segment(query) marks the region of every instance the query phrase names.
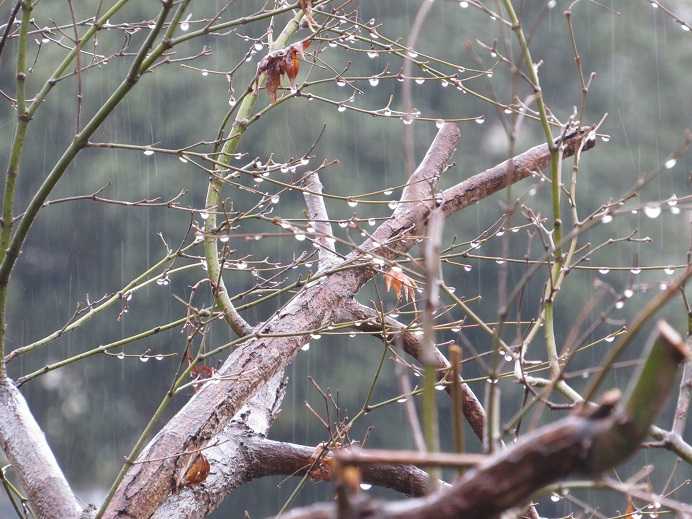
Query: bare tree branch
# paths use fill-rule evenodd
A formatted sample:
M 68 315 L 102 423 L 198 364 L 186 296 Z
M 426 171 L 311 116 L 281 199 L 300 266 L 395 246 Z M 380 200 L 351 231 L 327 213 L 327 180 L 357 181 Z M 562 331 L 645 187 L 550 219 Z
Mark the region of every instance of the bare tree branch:
M 379 313 L 355 300 L 344 301 L 338 315 L 341 321 L 362 321 L 362 325 L 358 328 L 363 331 L 376 333 L 382 330 Z M 485 421 L 485 410 L 471 388 L 462 380 L 462 402 L 464 415 L 478 438 L 482 440 Z M 386 324 L 387 330 L 395 334 L 405 352 L 422 363 L 423 345 L 420 337 L 408 330 L 406 326 L 395 319 L 390 317 L 386 317 Z M 439 380 L 443 379 L 451 365 L 442 352 L 437 348 L 433 351 L 435 364 Z M 445 385 L 445 389 L 451 397 L 452 385 Z M 378 336 L 382 339 L 381 332 Z
M 316 238 L 316 242 L 319 246 L 319 262 L 320 268 L 323 268 L 339 257 L 335 253 L 335 241 L 324 199 L 321 195 L 323 186 L 316 171 L 310 174 L 306 180 L 305 185 L 306 190 L 303 193 L 308 212 L 309 217 L 315 230 Z
M 9 378 L 0 378 L 0 443 L 4 452 L 19 478 L 29 500 L 29 504 L 36 515 L 42 518 L 68 519 L 80 517 L 81 509 L 56 459 L 47 442 L 43 432 L 33 416 L 24 397 Z
M 233 352 L 219 370 L 219 380 L 204 386 L 162 429 L 150 442 L 141 457 L 164 460 L 156 463 L 135 464 L 123 478 L 104 517 L 145 517 L 151 515 L 173 490 L 174 474 L 180 470 L 180 460 L 170 458 L 170 453 L 191 451 L 207 444 L 257 391 L 289 364 L 302 345 L 310 339 L 306 330 L 320 329 L 333 318 L 334 310 L 351 298 L 374 273 L 368 261 L 363 263 L 365 251 L 392 258 L 412 246 L 414 240 L 407 239 L 425 220 L 433 204 L 430 196 L 436 180 L 448 165 L 461 134 L 455 124 L 443 124 L 420 166 L 412 176 L 392 217 L 383 223 L 365 243 L 339 264 L 337 269 L 309 283 L 273 317 L 257 328 L 250 338 Z M 544 158 L 539 150 L 530 152 L 530 159 L 524 160 L 526 168 L 539 167 Z M 575 133 L 566 148 L 573 151 L 582 140 L 584 133 Z M 495 191 L 478 183 L 476 192 L 489 194 Z M 450 205 L 462 208 L 463 202 Z M 524 177 L 511 175 L 515 181 Z M 491 178 L 487 181 L 495 186 L 495 180 Z M 458 196 L 468 198 L 465 191 Z M 507 182 L 503 174 L 500 182 Z
M 469 519 L 494 517 L 504 511 L 522 504 L 540 488 L 572 474 L 598 475 L 624 461 L 638 449 L 651 424 L 665 403 L 671 391 L 670 381 L 675 375 L 680 365 L 690 358 L 692 353 L 678 334 L 661 320 L 647 358 L 625 399 L 621 402 L 619 391 L 615 390 L 606 394 L 600 405 L 594 409 L 585 407 L 568 417 L 541 428 L 525 436 L 512 446 L 494 456 L 474 470 L 470 470 L 450 487 L 425 498 L 389 503 L 370 501 L 360 507 L 358 517 L 376 517 L 405 519 L 419 519 L 431 517 L 442 519 L 462 517 Z M 291 519 L 336 517 L 334 505 L 317 505 L 286 515 Z

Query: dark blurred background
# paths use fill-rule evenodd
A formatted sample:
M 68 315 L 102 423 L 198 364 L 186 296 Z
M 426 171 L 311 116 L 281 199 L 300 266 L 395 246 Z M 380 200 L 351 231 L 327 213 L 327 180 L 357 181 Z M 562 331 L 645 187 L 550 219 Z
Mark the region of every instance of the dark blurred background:
M 592 123 L 608 112 L 602 131 L 611 137 L 584 156 L 579 177 L 578 200 L 581 217 L 627 192 L 639 176 L 661 167 L 692 123 L 691 82 L 692 36 L 662 12 L 643 1 L 579 2 L 572 16 L 586 73 L 595 72 L 585 119 Z M 172 246 L 182 240 L 189 223 L 189 213 L 165 209 L 127 208 L 76 201 L 44 209 L 37 219 L 12 277 L 8 322 L 9 350 L 25 345 L 63 326 L 80 303 L 115 291 L 164 254 L 159 232 Z M 133 443 L 169 385 L 177 364 L 176 357 L 143 363 L 134 358 L 97 356 L 31 381 L 22 388 L 65 473 L 85 502 L 99 502 Z M 369 192 L 405 182 L 401 121 L 337 111 L 335 106 L 295 99 L 276 108 L 247 131 L 239 151 L 265 159 L 272 152 L 279 161 L 302 154 L 327 125 L 313 161 L 338 158 L 342 164 L 321 175 L 326 191 L 342 195 Z M 213 140 L 228 105 L 228 86 L 224 76 L 167 65 L 146 76 L 102 126 L 93 140 L 177 148 L 202 140 Z M 323 441 L 326 433 L 305 408 L 304 400 L 321 409 L 321 400 L 306 379 L 310 376 L 337 394 L 345 412 L 354 413 L 362 404 L 382 349 L 376 338 L 324 337 L 298 356 L 287 372 L 290 381 L 282 412 L 271 431 L 271 438 L 307 444 Z M 172 196 L 185 188 L 184 204 L 201 209 L 208 179 L 202 171 L 167 155 L 94 149 L 81 152 L 50 198 L 90 193 L 108 183 L 104 196 L 127 200 Z M 171 295 L 187 298 L 189 286 L 204 275 L 199 269 L 172 277 L 170 286 L 153 285 L 136 293 L 124 318 L 117 321 L 117 306 L 33 354 L 21 357 L 9 366 L 11 376 L 18 377 L 51 362 L 181 317 L 185 310 Z M 428 117 L 485 117 L 485 124 L 464 123 L 455 166 L 443 181 L 448 186 L 506 158 L 509 148 L 496 109 L 472 96 L 430 81 L 413 87 L 413 105 Z M 579 103 L 579 87 L 563 11 L 570 2 L 559 0 L 551 10 L 540 0 L 514 1 L 526 26 L 534 28 L 531 44 L 549 106 L 563 122 Z M 627 214 L 582 236 L 581 243 L 597 244 L 636 228 L 653 242 L 617 244 L 594 255 L 592 265 L 685 265 L 690 230 L 685 209 L 674 215 L 666 204 L 659 218 Z M 494 60 L 475 43 L 512 40 L 513 35 L 478 10 L 439 0 L 426 20 L 417 46 L 420 51 L 472 68 L 492 67 Z M 17 193 L 16 212 L 21 211 L 74 134 L 74 81 L 61 81 L 31 122 Z M 595 340 L 624 324 L 670 277 L 660 270 L 634 275 L 625 270 L 602 275 L 590 270 L 570 273 L 557 305 L 558 341 L 564 340 L 599 277 L 618 293 L 633 284 L 636 294 L 591 334 Z M 245 509 L 255 518 L 276 513 L 298 482 L 297 478 L 257 480 L 228 497 L 216 517 L 240 517 Z M 176 48 L 179 56 L 195 55 L 206 44 L 214 53 L 191 64 L 214 71 L 230 71 L 249 46 L 238 35 L 261 35 L 267 23 L 257 23 L 222 36 L 195 39 Z M 465 297 L 482 296 L 474 307 L 488 321 L 496 318 L 499 264 L 471 259 L 472 271 L 446 270 L 446 281 Z M 361 19 L 382 22 L 384 34 L 405 41 L 420 2 L 411 0 L 355 1 Z M 370 446 L 412 448 L 402 406 L 394 405 L 368 415 L 353 431 L 357 440 L 371 425 Z M 123 77 L 130 62 L 117 59 L 84 74 L 83 120 L 93 114 Z M 502 215 L 502 193 L 447 220 L 445 236 L 467 242 Z M 689 194 L 690 157 L 685 156 L 640 192 L 641 202 Z M 352 74 L 399 71 L 402 60 L 328 49 L 321 56 L 338 70 L 352 60 Z M 287 237 L 231 244 L 255 256 L 287 261 L 310 246 Z M 623 480 L 647 462 L 656 465 L 651 479 L 659 492 L 673 469 L 674 456 L 663 450 L 645 450 L 618 471 Z M 402 109 L 400 82 L 384 79 L 375 88 L 363 81 L 353 104 L 371 109 L 382 108 L 392 94 L 394 109 Z M 177 329 L 128 346 L 128 353 L 180 353 L 185 339 Z M 508 102 L 511 90 L 507 68 L 499 64 L 492 75 L 469 82 L 470 87 Z M 44 44 L 28 82 L 30 92 L 36 91 L 65 52 L 54 44 Z M 549 192 L 541 182 L 526 180 L 513 190 L 537 211 L 549 216 Z M 33 13 L 38 27 L 70 22 L 66 2 L 40 2 Z M 389 208 L 360 204 L 356 209 L 331 199 L 327 204 L 332 218 L 385 216 Z M 114 24 L 153 18 L 160 3 L 132 1 L 110 21 Z M 0 162 L 5 168 L 15 124 L 14 113 L 5 101 L 0 109 Z M 624 496 L 582 490 L 578 495 L 611 516 L 626 506 Z M 0 61 L 0 89 L 13 96 L 16 40 L 11 40 Z M 500 382 L 505 420 L 521 404 L 522 390 L 509 376 Z M 436 131 L 434 123 L 414 122 L 416 160 L 422 157 Z M 540 125 L 526 120 L 519 134 L 517 152 L 544 141 Z M 604 342 L 574 357 L 570 371 L 597 365 L 608 347 Z M 294 502 L 295 506 L 331 497 L 330 485 L 309 483 Z M 375 401 L 395 395 L 399 388 L 389 362 L 376 389 Z M 300 217 L 305 207 L 299 194 L 284 194 L 275 214 Z M 243 314 L 251 324 L 262 320 L 287 299 L 282 296 Z M 683 333 L 686 320 L 679 298 L 661 312 Z M 103 31 L 98 36 L 99 52 L 115 52 L 122 38 L 118 31 Z M 558 516 L 576 510 L 571 503 L 542 500 L 541 515 Z M 540 275 L 528 287 L 523 314 L 536 310 L 543 279 Z M 192 21 L 209 17 L 225 2 L 192 2 Z M 234 86 L 240 93 L 250 80 L 261 52 L 235 75 Z M 230 19 L 255 11 L 262 2 L 239 0 L 225 13 Z M 444 447 L 450 448 L 449 401 L 439 398 Z M 523 257 L 527 249 L 525 231 L 510 236 L 511 257 Z M 625 386 L 635 367 L 613 370 L 608 386 Z M 685 20 L 692 20 L 692 3 L 681 0 L 666 3 Z M 218 346 L 233 336 L 223 325 L 212 328 L 208 342 Z M 96 1 L 74 1 L 78 20 L 94 15 Z M 683 463 L 676 467 L 669 489 L 692 477 L 692 469 Z M 487 337 L 472 330 L 465 335 L 480 353 L 491 347 Z M 232 274 L 232 285 L 237 292 L 253 284 L 250 272 Z M 351 92 L 332 84 L 315 91 L 341 101 Z M 254 202 L 247 194 L 229 189 L 223 193 L 240 208 Z M 646 330 L 625 358 L 638 359 L 648 334 Z M 509 284 L 518 282 L 526 267 L 509 265 Z M 499 254 L 501 239 L 485 243 L 479 253 Z M 242 232 L 272 231 L 269 225 L 250 221 Z M 583 325 L 590 326 L 613 301 L 610 296 Z M 531 358 L 544 358 L 541 337 L 530 351 Z M 483 375 L 476 362 L 464 366 L 468 377 Z M 0 19 L 6 20 L 13 1 L 0 2 Z M 5 496 L 0 495 L 0 516 L 11 515 Z M 33 62 L 41 36 L 31 38 L 30 58 Z M 657 422 L 669 428 L 672 406 Z M 684 488 L 673 496 L 690 501 L 692 492 Z M 362 293 L 363 302 L 373 297 L 372 282 Z M 468 431 L 468 449 L 480 449 Z M 579 389 L 586 382 L 578 377 L 570 381 Z M 264 182 L 259 187 L 271 193 L 276 187 Z M 372 488 L 374 494 L 393 497 L 392 493 Z M 563 415 L 545 412 L 546 422 Z M 542 253 L 535 238 L 532 255 Z M 142 32 L 133 35 L 133 45 L 142 40 Z M 444 333 L 439 340 L 454 339 L 454 333 Z M 472 384 L 482 397 L 484 384 Z

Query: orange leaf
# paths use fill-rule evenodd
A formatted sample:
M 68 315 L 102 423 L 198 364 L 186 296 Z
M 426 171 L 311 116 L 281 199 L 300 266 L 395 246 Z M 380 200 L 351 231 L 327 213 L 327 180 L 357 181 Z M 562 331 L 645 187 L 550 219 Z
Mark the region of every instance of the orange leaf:
M 403 292 L 404 297 L 406 301 L 415 301 L 415 292 L 417 285 L 415 281 L 404 273 L 399 267 L 394 267 L 384 274 L 385 284 L 387 291 L 393 291 L 399 301 L 400 300 Z
M 205 481 L 210 471 L 210 465 L 206 457 L 200 452 L 195 454 L 185 473 L 183 481 L 183 486 L 190 486 L 199 484 Z

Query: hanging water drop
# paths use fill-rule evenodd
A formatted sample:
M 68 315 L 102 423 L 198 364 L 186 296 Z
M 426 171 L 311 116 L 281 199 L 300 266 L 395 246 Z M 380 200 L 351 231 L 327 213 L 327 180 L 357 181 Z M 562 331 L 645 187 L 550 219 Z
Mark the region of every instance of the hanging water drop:
M 609 223 L 613 220 L 613 216 L 610 214 L 606 214 L 601 218 L 601 222 L 605 224 Z
M 310 347 L 310 343 L 309 342 L 301 346 L 301 350 L 305 352 L 309 351 Z
M 372 77 L 369 79 L 369 83 L 372 87 L 376 87 L 379 83 L 379 78 L 375 77 Z
M 671 169 L 676 166 L 677 162 L 678 161 L 674 158 L 669 158 L 664 164 L 665 169 Z
M 485 123 L 485 117 L 483 116 L 478 116 L 474 121 L 476 124 L 481 125 Z
M 143 154 L 146 156 L 151 156 L 155 154 L 154 150 L 148 148 L 144 150 Z
M 193 13 L 189 13 L 183 22 L 180 23 L 180 30 L 184 32 L 189 30 L 190 26 L 189 20 L 191 19 Z
M 648 204 L 646 205 L 645 205 L 643 210 L 645 215 L 649 218 L 654 219 L 661 215 L 662 210 L 659 204 Z

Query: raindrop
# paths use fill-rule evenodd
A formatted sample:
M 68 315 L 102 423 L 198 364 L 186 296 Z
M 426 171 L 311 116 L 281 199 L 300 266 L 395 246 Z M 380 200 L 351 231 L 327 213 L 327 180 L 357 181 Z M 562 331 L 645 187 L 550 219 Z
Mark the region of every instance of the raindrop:
M 308 351 L 310 348 L 310 344 L 309 342 L 300 347 L 302 351 Z
M 227 243 L 229 240 L 230 239 L 228 235 L 226 234 L 219 236 L 219 241 L 222 243 Z
M 626 298 L 630 298 L 634 295 L 634 291 L 630 288 L 626 289 L 625 289 L 623 293 Z
M 464 265 L 464 267 L 463 267 L 466 272 L 470 272 L 472 270 L 472 266 L 470 265 Z
M 379 83 L 379 78 L 375 77 L 372 77 L 369 79 L 369 83 L 372 87 L 376 87 Z
M 511 353 L 507 352 L 506 352 L 504 356 L 504 360 L 508 362 L 510 362 L 514 359 Z
M 270 200 L 272 204 L 278 204 L 280 200 L 280 195 L 276 194 L 274 194 L 271 198 Z
M 202 210 L 200 213 L 200 217 L 202 220 L 206 220 L 209 218 L 209 214 L 207 210 Z
M 459 4 L 460 7 L 465 9 L 469 7 L 469 2 L 467 1 L 460 1 Z
M 520 228 L 518 227 L 516 227 L 511 229 L 511 232 L 515 233 L 519 232 Z
M 374 51 L 369 51 L 368 53 L 367 51 L 367 56 L 371 59 L 375 59 L 378 55 L 378 53 Z
M 181 156 L 178 156 L 179 161 L 183 163 L 188 163 L 188 159 L 183 155 L 179 155 Z
M 624 306 L 624 301 L 617 301 L 615 304 L 615 308 L 618 309 L 622 309 Z
M 557 4 L 556 0 L 549 0 L 547 4 L 548 9 L 552 9 L 556 7 Z
M 669 276 L 674 274 L 675 273 L 675 269 L 671 266 L 664 268 L 664 273 Z
M 396 400 L 397 403 L 406 403 L 407 399 L 408 398 L 402 397 Z
M 300 242 L 305 241 L 306 237 L 306 236 L 303 232 L 297 231 L 299 232 L 295 232 L 294 237 L 296 240 Z
M 613 216 L 610 214 L 606 214 L 601 218 L 601 222 L 605 224 L 609 223 L 613 220 Z
M 444 120 L 440 119 L 437 119 L 435 123 L 436 128 L 439 129 L 444 125 Z
M 149 356 L 142 354 L 139 358 L 140 362 L 145 363 L 149 361 L 150 357 L 147 357 Z
M 480 248 L 481 244 L 479 242 L 473 241 L 470 244 L 471 249 L 476 249 Z
M 391 109 L 387 108 L 383 111 L 384 116 L 389 117 L 392 115 Z
M 661 291 L 665 291 L 668 287 L 668 285 L 664 282 L 662 282 L 659 284 L 659 288 Z
M 435 385 L 435 390 L 440 391 L 444 390 L 445 389 L 445 385 L 443 384 L 439 384 Z
M 372 218 L 368 219 L 368 225 L 370 226 L 374 226 L 376 224 L 376 220 Z
M 407 126 L 412 124 L 414 120 L 412 116 L 408 115 L 402 117 L 402 121 L 404 125 L 408 125 Z
M 408 56 L 411 58 L 415 58 L 414 59 L 418 57 L 418 53 L 415 51 L 412 50 L 408 52 Z
M 338 78 L 336 81 L 337 86 L 342 87 L 343 87 L 346 85 L 346 81 L 341 78 Z
M 650 1 L 650 4 L 652 8 L 657 8 L 659 7 L 657 2 L 655 1 Z
M 396 201 L 390 201 L 388 204 L 388 208 L 392 210 L 396 209 L 398 205 L 398 202 Z
M 479 125 L 481 125 L 485 123 L 485 118 L 484 116 L 480 116 L 476 118 L 474 122 Z
M 154 360 L 160 361 L 164 359 L 164 356 L 161 354 L 157 354 L 154 358 L 156 359 Z
M 662 210 L 660 206 L 657 204 L 647 204 L 644 208 L 643 210 L 645 215 L 650 218 L 653 219 L 657 218 L 661 214 Z
M 361 483 L 360 486 L 360 487 L 362 490 L 367 491 L 371 489 L 373 485 L 365 483 Z
M 634 275 L 639 275 L 641 272 L 641 268 L 637 267 L 634 267 L 630 269 L 630 272 Z
M 506 232 L 502 229 L 500 230 L 496 233 L 497 238 L 498 237 L 500 237 L 504 235 L 505 233 Z
M 664 164 L 665 169 L 672 169 L 677 164 L 677 160 L 674 158 L 669 158 Z
M 676 194 L 673 194 L 666 202 L 668 206 L 673 207 L 677 205 L 678 203 L 678 199 Z
M 611 343 L 615 340 L 615 336 L 614 335 L 610 335 L 604 338 L 604 339 L 606 342 Z
M 155 154 L 154 150 L 148 148 L 144 150 L 143 154 L 146 156 L 151 156 Z
M 392 195 L 393 191 L 391 190 L 386 190 L 382 193 L 386 196 L 388 196 Z
M 254 49 L 257 51 L 261 51 L 263 48 L 263 44 L 260 42 L 256 42 L 254 45 Z
M 180 23 L 180 29 L 184 32 L 189 30 L 190 26 L 189 20 L 191 19 L 192 15 L 190 12 L 183 22 Z
M 446 80 L 441 80 L 441 85 L 443 88 L 447 88 L 449 84 L 450 83 Z
M 352 208 L 357 207 L 358 205 L 358 201 L 353 199 L 348 199 L 347 201 L 347 205 Z
M 338 226 L 341 228 L 346 228 L 348 226 L 348 222 L 344 220 L 345 221 L 342 221 L 338 222 Z
M 244 261 L 238 261 L 236 265 L 236 269 L 240 270 L 244 270 L 247 269 L 248 266 L 246 262 Z
M 350 338 L 355 338 L 356 336 L 356 334 L 355 333 L 351 333 L 347 336 Z
M 338 111 L 338 112 L 342 113 L 346 110 L 346 106 L 343 105 L 343 104 L 339 104 L 337 109 Z
M 415 81 L 416 84 L 421 85 L 425 83 L 425 79 L 423 78 L 416 78 Z
M 451 328 L 451 330 L 452 332 L 457 333 L 461 331 L 461 327 L 459 326 L 455 326 Z
M 313 333 L 312 335 L 311 333 L 311 338 L 315 340 L 319 340 L 322 336 L 321 335 L 317 333 Z
M 201 72 L 202 77 L 207 77 L 208 75 L 208 70 L 204 69 Z
M 513 112 L 512 111 L 510 108 L 505 108 L 503 111 L 504 114 L 509 115 Z
M 679 22 L 682 30 L 686 32 L 690 32 L 691 28 L 686 24 L 683 22 L 681 21 Z
M 121 353 L 118 353 L 116 357 L 117 357 L 118 360 L 124 360 L 125 358 L 125 354 L 123 352 L 119 352 Z
M 676 206 L 674 206 L 670 208 L 671 214 L 678 215 L 676 214 L 680 214 L 680 208 Z
M 501 259 L 497 259 L 496 262 L 497 264 L 501 265 L 505 263 L 505 260 Z
M 555 493 L 552 493 L 550 497 L 550 500 L 553 502 L 559 502 L 561 498 L 559 494 Z
M 156 280 L 156 284 L 160 286 L 167 286 L 170 282 L 169 278 L 167 277 L 161 277 Z

